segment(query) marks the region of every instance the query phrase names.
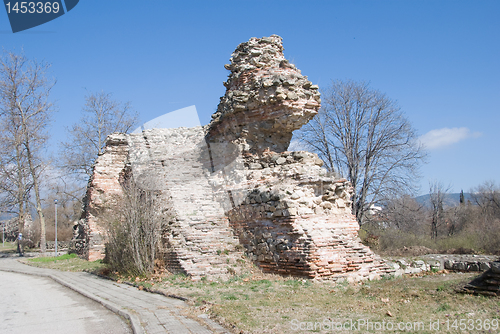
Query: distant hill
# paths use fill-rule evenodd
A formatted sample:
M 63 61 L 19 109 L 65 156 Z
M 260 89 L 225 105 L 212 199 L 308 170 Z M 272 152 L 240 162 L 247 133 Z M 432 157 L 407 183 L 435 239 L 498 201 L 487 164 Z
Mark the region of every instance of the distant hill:
M 445 195 L 444 203 L 443 203 L 445 207 L 451 207 L 459 205 L 460 201 L 460 193 L 449 193 Z M 430 198 L 430 194 L 425 194 L 427 195 L 422 195 L 415 198 L 416 201 L 421 204 L 427 207 L 431 207 Z M 466 204 L 468 200 L 472 201 L 471 194 L 472 193 L 464 193 L 464 197 Z

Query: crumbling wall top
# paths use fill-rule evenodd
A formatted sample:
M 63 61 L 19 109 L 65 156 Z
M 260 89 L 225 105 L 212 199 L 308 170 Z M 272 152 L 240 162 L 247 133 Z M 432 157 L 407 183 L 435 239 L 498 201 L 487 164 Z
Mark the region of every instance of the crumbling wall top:
M 320 94 L 317 86 L 312 84 L 299 70 L 284 57 L 283 53 L 282 38 L 276 35 L 262 38 L 252 38 L 247 42 L 240 44 L 233 53 L 230 64 L 226 64 L 225 68 L 231 71 L 227 81 L 223 84 L 226 88 L 226 93 L 221 99 L 216 112 L 212 116 L 212 121 L 209 126 L 208 137 L 210 142 L 233 142 L 239 145 L 244 152 L 259 153 L 268 150 L 279 152 L 285 151 L 288 147 L 294 130 L 298 129 L 316 115 L 320 106 Z

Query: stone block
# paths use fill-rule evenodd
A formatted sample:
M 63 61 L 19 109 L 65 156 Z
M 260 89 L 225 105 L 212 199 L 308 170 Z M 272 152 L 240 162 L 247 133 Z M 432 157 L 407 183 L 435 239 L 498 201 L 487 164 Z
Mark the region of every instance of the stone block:
M 264 271 L 311 278 L 335 280 L 340 277 L 355 280 L 376 278 L 396 272 L 363 245 L 357 236 L 359 225 L 350 212 L 352 188 L 345 179 L 327 177 L 321 167 L 323 163 L 313 152 L 286 152 L 294 132 L 316 115 L 320 107 L 320 95 L 317 88 L 298 69 L 284 58 L 281 37 L 274 35 L 263 39 L 253 38 L 238 46 L 226 68 L 231 71 L 225 84 L 226 92 L 222 98 L 210 124 L 206 127 L 146 130 L 139 134 L 122 134 L 111 136 L 103 153 L 96 161 L 93 178 L 89 185 L 85 214 L 86 223 L 92 227 L 89 244 L 94 253 L 106 239 L 97 237 L 100 233 L 99 215 L 111 198 L 122 196 L 123 190 L 120 183 L 124 176 L 133 177 L 147 176 L 155 180 L 149 187 L 156 190 L 163 206 L 160 212 L 164 212 L 168 221 L 164 227 L 166 242 L 163 246 L 168 257 L 165 261 L 169 267 L 198 279 L 202 277 L 216 277 L 228 275 L 227 265 L 242 257 L 241 245 Z

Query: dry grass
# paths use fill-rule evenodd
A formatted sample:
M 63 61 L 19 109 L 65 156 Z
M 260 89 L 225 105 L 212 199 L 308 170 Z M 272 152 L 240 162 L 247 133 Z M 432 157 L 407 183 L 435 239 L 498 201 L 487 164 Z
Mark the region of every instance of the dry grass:
M 266 279 L 255 277 L 223 283 L 196 283 L 183 287 L 181 282 L 166 284 L 165 292 L 185 294 L 195 300 L 195 305 L 204 310 L 208 301 L 210 313 L 226 324 L 246 333 L 288 333 L 293 331 L 292 321 L 302 322 L 355 321 L 362 319 L 374 322 L 390 321 L 394 323 L 423 321 L 427 326 L 429 321 L 453 319 L 498 319 L 500 310 L 499 300 L 467 295 L 457 294 L 454 290 L 459 283 L 469 281 L 473 275 L 467 274 L 448 274 L 424 277 L 404 278 L 371 282 L 356 285 L 306 282 L 300 280 Z M 329 332 L 319 330 L 315 332 Z
M 413 329 L 404 332 L 433 333 L 460 333 L 500 332 L 497 327 L 497 331 L 487 331 L 473 330 L 459 331 L 459 320 L 468 321 L 500 320 L 500 299 L 460 294 L 454 291 L 457 287 L 471 280 L 476 274 L 464 273 L 449 273 L 443 272 L 427 275 L 380 280 L 355 284 L 326 282 L 314 282 L 307 280 L 287 278 L 262 273 L 250 264 L 246 262 L 243 275 L 233 277 L 227 281 L 216 281 L 210 282 L 206 280 L 195 282 L 185 276 L 162 273 L 148 277 L 130 277 L 116 276 L 119 280 L 135 282 L 140 288 L 155 290 L 165 294 L 186 297 L 192 308 L 192 314 L 208 313 L 235 333 L 317 333 L 348 332 L 330 329 L 324 325 L 340 322 L 352 321 L 356 324 L 360 321 L 371 321 L 373 328 L 369 329 L 356 327 L 358 333 L 403 332 L 398 329 L 384 331 L 378 330 L 375 323 L 390 322 L 395 326 L 401 323 L 422 323 L 423 327 L 418 330 Z M 430 330 L 430 322 L 439 325 L 439 330 Z M 314 323 L 322 323 L 322 329 L 314 329 Z M 303 330 L 295 329 L 302 323 Z M 453 328 L 455 319 L 457 327 Z M 308 322 L 311 329 L 307 330 Z
M 406 332 L 432 333 L 461 332 L 452 327 L 455 320 L 460 321 L 495 319 L 500 322 L 500 299 L 460 294 L 454 291 L 462 284 L 469 282 L 476 274 L 442 272 L 418 276 L 397 278 L 353 284 L 313 281 L 280 277 L 276 275 L 263 274 L 256 268 L 247 264 L 246 274 L 234 277 L 227 281 L 204 281 L 194 282 L 182 275 L 155 276 L 148 278 L 120 277 L 149 289 L 159 291 L 167 295 L 175 295 L 188 298 L 194 313 L 206 312 L 236 333 L 320 333 L 339 332 L 328 328 L 325 324 L 350 321 L 371 321 L 374 327 L 376 322 L 391 322 L 393 325 L 422 322 L 424 327 Z M 360 330 L 356 326 L 357 332 L 380 333 L 375 326 L 372 330 L 364 328 Z M 307 322 L 312 326 L 319 321 L 322 325 L 320 330 L 316 324 L 316 329 L 307 330 Z M 435 327 L 437 320 L 440 327 L 439 331 L 429 329 L 431 320 Z M 296 329 L 301 322 L 304 330 Z M 383 332 L 402 332 L 396 329 Z M 468 330 L 466 332 L 473 333 L 482 331 Z M 495 332 L 500 332 L 500 324 Z

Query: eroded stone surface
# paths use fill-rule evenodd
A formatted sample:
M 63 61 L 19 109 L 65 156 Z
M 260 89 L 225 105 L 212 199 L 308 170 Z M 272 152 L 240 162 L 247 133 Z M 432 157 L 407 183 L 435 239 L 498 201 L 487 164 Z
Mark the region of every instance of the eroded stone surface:
M 315 115 L 320 105 L 319 94 L 316 87 L 283 57 L 281 38 L 275 35 L 261 39 L 253 38 L 239 45 L 226 68 L 231 72 L 225 85 L 227 89 L 210 124 L 206 127 L 146 130 L 139 134 L 109 136 L 106 151 L 97 161 L 89 187 L 80 238 L 89 258 L 102 255 L 102 237 L 106 235 L 99 220 L 105 216 L 106 204 L 121 193 L 120 179 L 124 173 L 137 179 L 146 178 L 155 180 L 155 189 L 162 194 L 165 216 L 162 247 L 166 265 L 173 271 L 183 271 L 194 278 L 226 276 L 234 271 L 234 264 L 245 252 L 266 272 L 320 279 L 346 278 L 352 280 L 371 279 L 395 272 L 358 239 L 358 225 L 351 211 L 352 188 L 347 180 L 329 176 L 321 167 L 323 163 L 316 155 L 308 152 L 287 152 L 293 130 L 298 129 Z
M 490 268 L 487 270 L 480 276 L 476 278 L 466 285 L 459 291 L 463 293 L 468 293 L 495 297 L 500 296 L 500 262 L 496 261 L 490 263 Z
M 345 278 L 355 280 L 376 278 L 391 272 L 381 259 L 363 245 L 358 237 L 359 226 L 351 212 L 351 202 L 352 188 L 347 180 L 329 177 L 321 167 L 322 161 L 314 154 L 307 152 L 286 152 L 269 152 L 259 156 L 245 156 L 244 181 L 237 185 L 231 185 L 230 190 L 233 200 L 233 206 L 226 211 L 231 225 L 251 258 L 266 272 L 320 279 Z M 258 163 L 262 166 L 258 168 L 252 164 Z
M 84 211 L 80 220 L 74 227 L 74 232 L 75 236 L 72 245 L 76 252 L 91 261 L 104 258 L 104 242 L 105 228 L 104 224 L 99 222 L 105 216 L 112 205 L 116 203 L 116 199 L 124 193 L 120 183 L 120 179 L 124 172 L 128 159 L 128 148 L 127 135 L 117 133 L 108 136 L 103 154 L 97 158 L 87 189 L 86 195 L 84 199 Z
M 427 254 L 416 258 L 418 259 L 400 258 L 395 258 L 385 259 L 386 263 L 395 270 L 395 275 L 400 276 L 404 274 L 416 274 L 428 271 L 439 271 L 444 270 L 466 272 L 485 271 L 491 268 L 492 263 L 498 260 L 498 256 L 488 255 L 468 255 L 446 254 Z
M 298 129 L 316 115 L 320 106 L 320 95 L 318 91 L 318 86 L 314 85 L 292 64 L 284 57 L 281 37 L 274 35 L 260 39 L 253 38 L 246 42 L 239 45 L 232 55 L 230 64 L 224 66 L 231 71 L 227 80 L 224 84 L 226 88 L 226 94 L 222 97 L 216 112 L 212 116 L 208 134 L 209 141 L 217 143 L 235 143 L 244 151 L 255 153 L 260 153 L 267 149 L 276 152 L 281 152 L 286 150 L 292 137 L 292 132 Z

